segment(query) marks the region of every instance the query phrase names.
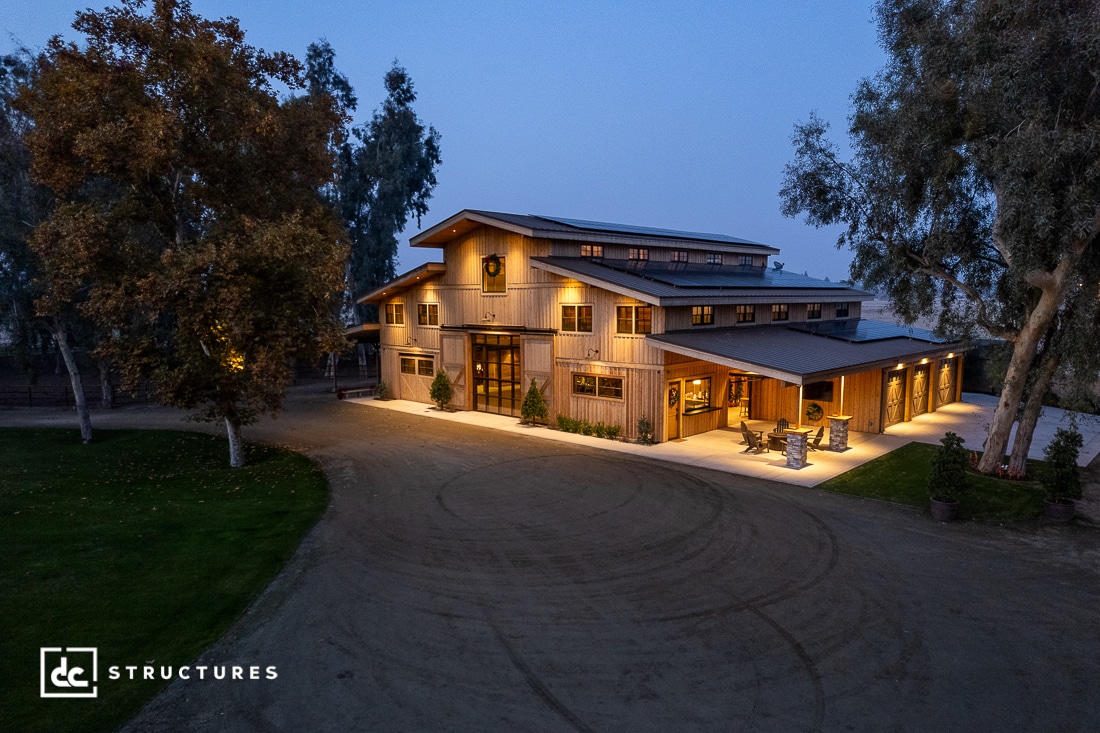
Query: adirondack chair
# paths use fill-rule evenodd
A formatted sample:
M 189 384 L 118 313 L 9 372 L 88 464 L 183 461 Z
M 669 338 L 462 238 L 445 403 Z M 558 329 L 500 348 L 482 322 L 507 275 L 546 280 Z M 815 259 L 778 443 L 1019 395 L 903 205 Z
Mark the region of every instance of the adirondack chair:
M 810 450 L 814 451 L 821 450 L 820 446 L 824 433 L 824 426 L 821 426 L 812 440 L 809 441 L 807 445 Z
M 767 443 L 757 438 L 756 434 L 751 431 L 745 431 L 743 434 L 748 446 L 742 453 L 752 452 L 758 454 L 769 450 Z
M 777 423 L 775 433 L 784 433 L 788 431 L 790 425 L 788 420 L 784 418 L 780 418 Z
M 743 419 L 740 423 L 740 430 L 743 435 L 747 433 L 755 433 L 759 441 L 763 439 L 763 431 L 757 430 L 753 430 L 749 428 Z M 741 444 L 747 443 L 747 440 L 743 440 Z

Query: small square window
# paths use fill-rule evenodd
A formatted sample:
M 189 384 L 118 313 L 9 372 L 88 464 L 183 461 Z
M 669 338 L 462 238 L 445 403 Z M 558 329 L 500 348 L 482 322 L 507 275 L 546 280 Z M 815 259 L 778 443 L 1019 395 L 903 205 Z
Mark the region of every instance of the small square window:
M 849 303 L 845 302 L 843 303 L 836 303 L 836 318 L 849 318 Z
M 561 330 L 572 332 L 592 332 L 592 305 L 562 305 L 562 321 Z
M 738 264 L 742 266 L 752 266 L 754 263 L 752 255 L 740 255 L 739 257 Z
M 429 377 L 434 376 L 434 361 L 431 359 L 418 359 L 418 374 L 421 376 L 427 376 Z
M 723 263 L 723 259 L 722 254 L 718 253 L 706 253 L 706 264 L 715 265 L 720 265 Z
M 581 244 L 581 256 L 589 258 L 603 258 L 603 246 L 601 245 Z
M 651 332 L 652 306 L 616 306 L 616 331 L 620 334 L 647 334 Z
M 692 306 L 692 325 L 694 326 L 714 324 L 714 317 L 713 306 L 708 305 L 704 306 Z
M 755 304 L 741 304 L 736 306 L 736 323 L 751 323 L 755 322 Z
M 649 249 L 645 248 L 629 248 L 628 253 L 628 259 L 633 260 L 649 260 Z
M 404 311 L 403 304 L 399 303 L 389 303 L 385 305 L 386 323 L 389 325 L 404 325 Z
M 789 320 L 789 305 L 785 303 L 780 304 L 772 304 L 771 308 L 772 314 L 772 321 L 785 321 Z
M 417 374 L 416 358 L 401 357 L 400 362 L 400 369 L 402 373 L 409 374 Z
M 807 319 L 810 320 L 821 319 L 821 303 L 812 303 L 807 305 Z
M 689 253 L 685 250 L 672 250 L 670 254 L 670 260 L 673 262 L 688 262 L 689 258 Z
M 422 303 L 418 305 L 418 325 L 425 326 L 439 326 L 439 305 L 431 303 Z

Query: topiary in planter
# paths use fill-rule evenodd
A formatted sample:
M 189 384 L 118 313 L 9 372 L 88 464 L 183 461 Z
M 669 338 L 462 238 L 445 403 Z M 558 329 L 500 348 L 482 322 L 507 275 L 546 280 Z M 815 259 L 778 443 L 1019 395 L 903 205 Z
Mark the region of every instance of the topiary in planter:
M 436 405 L 438 409 L 443 410 L 447 404 L 449 404 L 453 397 L 453 392 L 451 384 L 445 372 L 442 369 L 437 371 L 429 390 L 429 395 L 431 399 Z
M 931 499 L 943 502 L 956 502 L 960 495 L 965 492 L 967 483 L 966 471 L 968 460 L 968 453 L 963 446 L 964 440 L 953 432 L 947 432 L 941 440 L 941 446 L 934 456 L 928 482 L 928 488 Z
M 548 407 L 542 394 L 537 385 L 536 379 L 532 378 L 530 387 L 525 397 L 521 407 L 521 414 L 522 422 L 527 423 L 533 423 L 537 420 L 545 420 L 548 416 Z

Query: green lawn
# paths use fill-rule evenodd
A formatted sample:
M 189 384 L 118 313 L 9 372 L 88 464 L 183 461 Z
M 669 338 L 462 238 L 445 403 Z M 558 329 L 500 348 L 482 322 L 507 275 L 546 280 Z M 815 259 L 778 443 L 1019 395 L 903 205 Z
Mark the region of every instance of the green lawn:
M 824 490 L 905 504 L 927 509 L 929 505 L 927 482 L 933 456 L 939 446 L 920 443 L 910 443 L 819 485 Z M 1012 481 L 970 472 L 968 476 L 968 491 L 959 502 L 959 518 L 966 519 L 1014 521 L 1036 518 L 1042 514 L 1045 492 L 1037 480 Z M 1029 460 L 1029 476 L 1036 476 L 1041 462 Z
M 327 483 L 318 468 L 304 456 L 285 450 L 248 444 L 245 469 L 229 469 L 226 439 L 196 433 L 169 431 L 96 431 L 94 444 L 83 446 L 75 430 L 0 428 L 0 661 L 0 731 L 112 730 L 130 717 L 166 683 L 107 679 L 107 665 L 186 665 L 219 637 L 292 555 L 305 531 L 318 520 L 327 502 Z M 39 647 L 91 646 L 99 649 L 99 695 L 95 700 L 39 699 Z M 257 664 L 263 660 L 223 660 L 227 663 Z

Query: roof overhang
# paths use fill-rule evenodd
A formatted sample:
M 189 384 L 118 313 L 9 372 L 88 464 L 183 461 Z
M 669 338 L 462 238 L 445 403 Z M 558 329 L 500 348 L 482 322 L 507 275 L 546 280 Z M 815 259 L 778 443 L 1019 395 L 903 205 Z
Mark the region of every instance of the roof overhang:
M 424 264 L 399 276 L 357 299 L 357 304 L 377 304 L 413 286 L 421 284 L 446 272 L 445 264 L 432 262 Z
M 380 341 L 380 331 L 381 327 L 380 323 L 365 323 L 347 327 L 344 331 L 344 336 L 350 340 L 363 343 L 376 343 Z
M 465 209 L 409 239 L 412 247 L 442 247 L 447 243 L 480 226 L 488 226 L 512 232 L 527 237 L 554 240 L 635 246 L 666 246 L 684 249 L 713 250 L 769 255 L 778 255 L 780 250 L 772 246 L 748 241 L 734 242 L 675 237 L 675 232 L 669 231 L 666 236 L 628 232 L 602 231 L 584 229 L 565 226 L 559 221 L 533 216 L 517 216 Z
M 805 384 L 871 370 L 918 364 L 962 352 L 964 348 L 957 342 L 936 343 L 914 338 L 894 338 L 862 343 L 855 343 L 791 329 L 784 326 L 758 326 L 648 335 L 645 342 L 658 349 L 795 384 Z

